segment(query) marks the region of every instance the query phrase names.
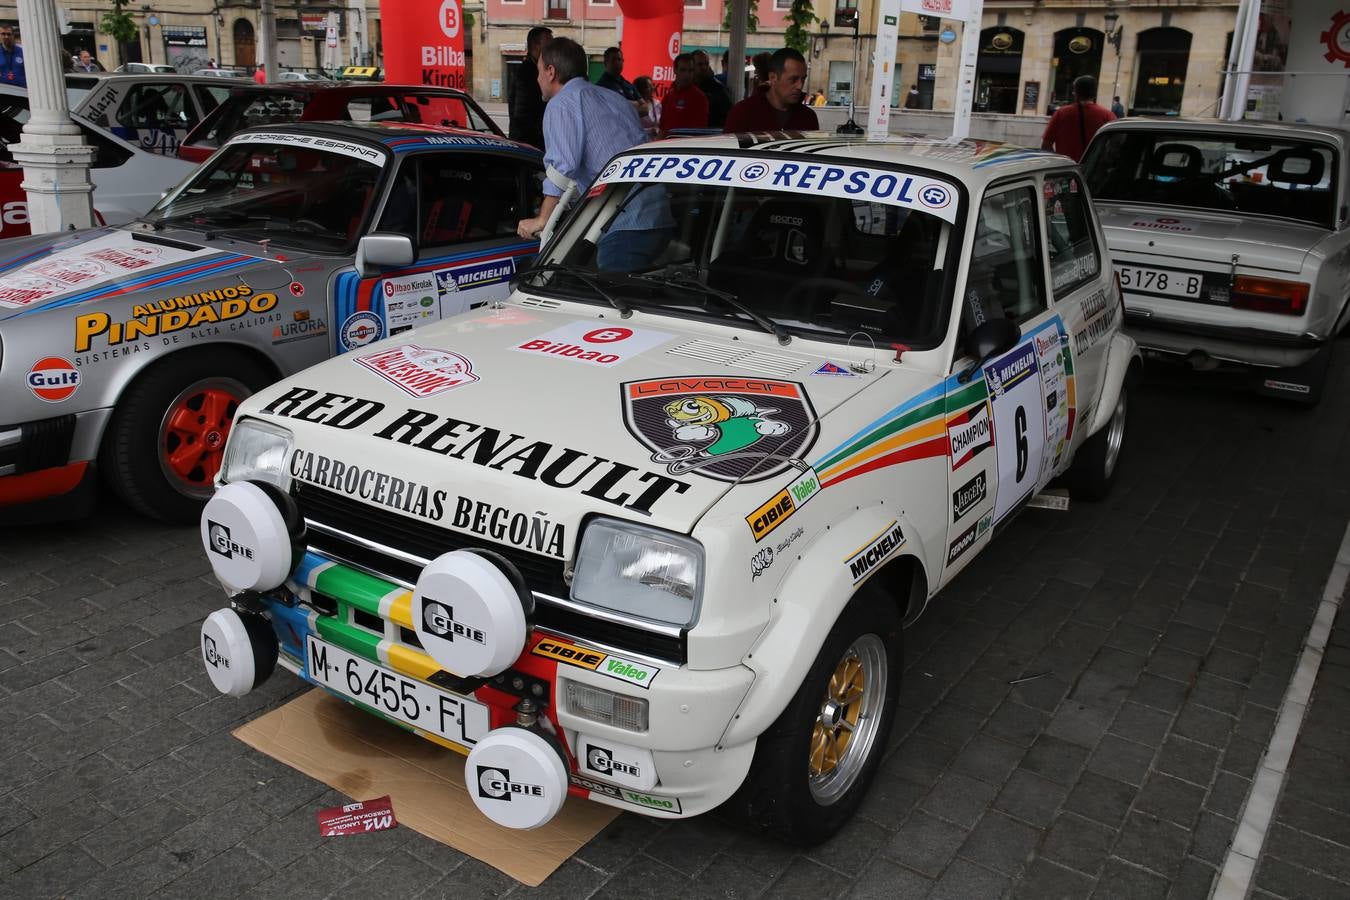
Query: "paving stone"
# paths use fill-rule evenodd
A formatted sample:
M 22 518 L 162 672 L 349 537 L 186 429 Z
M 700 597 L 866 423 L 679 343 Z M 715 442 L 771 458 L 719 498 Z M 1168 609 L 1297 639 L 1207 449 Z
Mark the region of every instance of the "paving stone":
M 998 787 L 950 770 L 939 781 L 920 805 L 923 810 L 966 828 L 972 827 L 985 811 L 998 792 Z
M 1175 723 L 1174 734 L 1217 748 L 1225 748 L 1236 725 L 1235 721 L 1231 716 L 1189 702 L 1182 710 Z
M 1166 898 L 1168 890 L 1168 881 L 1161 876 L 1129 864 L 1118 859 L 1111 859 L 1103 871 L 1092 896 L 1093 900 L 1150 900 Z
M 1005 893 L 1010 883 L 1007 878 L 990 870 L 959 858 L 952 863 L 937 882 L 928 896 L 930 900 L 965 900 L 972 897 L 997 897 Z
M 1268 855 L 1337 880 L 1350 886 L 1350 853 L 1343 847 L 1318 836 L 1295 830 L 1277 822 L 1268 831 L 1264 852 Z
M 717 855 L 691 883 L 691 898 L 717 898 L 721 900 L 745 900 L 762 896 L 773 882 L 769 877 L 746 871 L 725 855 Z M 541 889 L 528 892 L 532 900 L 537 897 L 555 897 L 565 900 L 586 896 L 588 886 L 594 883 L 598 884 L 605 876 L 598 871 L 579 863 L 570 868 L 566 863 L 545 882 Z M 920 876 L 910 874 L 921 881 Z
M 1043 858 L 1037 858 L 1032 863 L 1026 875 L 1016 884 L 1013 896 L 1019 900 L 1077 900 L 1090 894 L 1095 885 L 1095 880 L 1087 875 L 1058 865 Z
M 1133 742 L 1152 746 L 1160 744 L 1172 726 L 1173 717 L 1168 713 L 1130 701 L 1123 704 L 1109 728 L 1112 733 Z
M 1135 865 L 1144 867 L 1168 880 L 1175 878 L 1189 846 L 1190 836 L 1187 829 L 1141 812 L 1134 812 L 1127 819 L 1114 850 L 1115 855 Z
M 1186 697 L 1186 684 L 1158 676 L 1146 671 L 1140 678 L 1136 686 L 1130 693 L 1130 699 L 1150 707 L 1171 713 L 1179 711 Z
M 985 725 L 984 730 L 989 735 L 1019 746 L 1030 747 L 1048 724 L 1050 717 L 1048 713 L 1024 705 L 1009 699 L 1003 703 Z
M 351 897 L 414 897 L 441 881 L 443 873 L 402 849 L 393 852 L 378 866 L 356 876 L 342 886 L 342 894 Z
M 1188 856 L 1184 862 L 1180 873 L 1171 886 L 1168 897 L 1177 900 L 1208 897 L 1218 872 L 1215 867 L 1193 856 Z
M 1065 788 L 1024 769 L 1018 769 L 1012 773 L 995 800 L 994 807 L 1014 817 L 1037 827 L 1044 827 L 1050 824 L 1067 795 Z
M 874 859 L 858 876 L 848 897 L 857 900 L 920 900 L 927 895 L 934 882 L 914 872 L 883 859 Z
M 99 875 L 104 869 L 103 865 L 76 846 L 65 846 L 7 876 L 1 889 L 12 896 L 28 898 L 62 896 L 71 889 Z
M 849 886 L 852 879 L 841 875 L 839 872 L 806 859 L 798 858 L 788 868 L 770 887 L 764 896 L 774 898 L 800 898 L 800 900 L 813 900 L 825 896 L 836 896 L 845 892 Z
M 1221 753 L 1215 748 L 1179 737 L 1173 736 L 1165 741 L 1155 763 L 1156 768 L 1162 772 L 1207 788 L 1215 774 Z
M 951 824 L 920 810 L 915 812 L 905 823 L 882 851 L 884 855 L 922 874 L 935 878 L 941 874 L 967 837 L 967 830 Z
M 1174 647 L 1160 646 L 1155 649 L 1149 657 L 1146 668 L 1149 673 L 1183 683 L 1189 683 L 1199 671 L 1204 657 Z
M 1095 877 L 1105 863 L 1117 834 L 1116 830 L 1066 812 L 1059 816 L 1047 834 L 1040 850 L 1040 857 L 1089 876 Z
M 1062 704 L 1047 727 L 1046 733 L 1051 736 L 1087 748 L 1094 747 L 1111 722 L 1111 716 L 1106 711 L 1070 700 Z
M 1154 755 L 1154 750 L 1150 747 L 1132 742 L 1108 733 L 1102 740 L 1088 759 L 1087 766 L 1089 770 L 1113 779 L 1135 785 L 1142 785 Z
M 1084 772 L 1063 805 L 1065 809 L 1112 828 L 1118 828 L 1123 821 L 1138 792 L 1136 787 L 1093 772 Z
M 1279 802 L 1277 822 L 1290 828 L 1320 837 L 1346 847 L 1350 847 L 1350 815 L 1340 810 L 1333 810 L 1321 805 L 1294 796 L 1286 795 Z
M 1026 753 L 1025 748 L 981 734 L 970 741 L 952 763 L 952 770 L 997 785 L 1001 785 Z
M 75 888 L 69 895 L 70 900 L 141 900 L 163 886 L 189 871 L 189 864 L 161 847 L 154 846 L 140 852 L 109 868 Z
M 991 810 L 975 826 L 960 849 L 957 855 L 1014 878 L 1025 870 L 1042 835 L 1042 831 Z

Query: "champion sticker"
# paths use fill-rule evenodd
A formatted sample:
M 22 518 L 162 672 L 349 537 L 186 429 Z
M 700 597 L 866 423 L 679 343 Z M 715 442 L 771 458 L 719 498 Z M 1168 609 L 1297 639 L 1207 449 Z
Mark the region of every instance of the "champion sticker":
M 478 376 L 473 373 L 471 360 L 451 351 L 425 348 L 410 343 L 358 357 L 355 361 L 415 397 L 426 398 L 478 381 Z
M 981 402 L 955 418 L 948 420 L 947 425 L 952 471 L 957 470 L 980 452 L 992 446 L 994 441 L 992 424 L 987 402 Z
M 38 360 L 29 371 L 27 378 L 27 386 L 38 399 L 52 403 L 64 401 L 74 395 L 79 388 L 81 376 L 70 361 L 60 357 L 53 356 Z

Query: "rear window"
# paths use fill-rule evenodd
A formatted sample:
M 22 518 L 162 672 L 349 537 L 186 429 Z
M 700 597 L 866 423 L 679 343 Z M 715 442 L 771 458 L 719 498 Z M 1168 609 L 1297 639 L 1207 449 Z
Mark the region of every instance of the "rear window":
M 1187 132 L 1121 130 L 1095 139 L 1081 163 L 1095 199 L 1151 203 L 1293 219 L 1329 228 L 1334 227 L 1339 162 L 1332 147 L 1309 141 Z
M 304 108 L 306 97 L 304 93 L 269 92 L 265 94 L 237 94 L 224 101 L 208 121 L 206 131 L 202 136 L 209 144 L 219 145 L 244 128 L 289 123 L 299 120 Z

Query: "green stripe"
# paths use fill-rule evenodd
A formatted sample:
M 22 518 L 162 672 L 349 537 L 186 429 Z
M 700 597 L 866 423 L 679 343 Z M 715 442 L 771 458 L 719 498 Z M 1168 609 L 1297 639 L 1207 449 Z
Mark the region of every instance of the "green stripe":
M 315 624 L 319 637 L 379 665 L 384 665 L 379 659 L 377 648 L 382 636 L 345 623 L 338 619 L 345 617 L 345 611 L 340 610 L 338 617 L 319 616 Z
M 948 412 L 962 411 L 974 403 L 988 398 L 987 384 L 981 373 L 981 377 L 957 392 L 947 395 L 946 399 Z
M 898 432 L 943 412 L 943 398 L 938 398 L 903 415 L 881 426 L 814 466 L 817 471 L 827 470 L 840 461 Z
M 337 563 L 319 574 L 315 588 L 318 592 L 335 598 L 361 611 L 378 616 L 380 612 L 380 599 L 397 589 L 397 585 Z

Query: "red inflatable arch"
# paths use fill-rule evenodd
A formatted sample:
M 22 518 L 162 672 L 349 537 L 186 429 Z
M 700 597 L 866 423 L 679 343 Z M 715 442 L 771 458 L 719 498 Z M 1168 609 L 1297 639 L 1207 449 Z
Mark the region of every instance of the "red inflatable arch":
M 622 44 L 625 60 L 625 77 L 631 81 L 642 75 L 650 77 L 655 84 L 657 97 L 663 97 L 674 81 L 673 59 L 680 52 L 684 10 L 684 0 L 617 0 L 623 16 Z

